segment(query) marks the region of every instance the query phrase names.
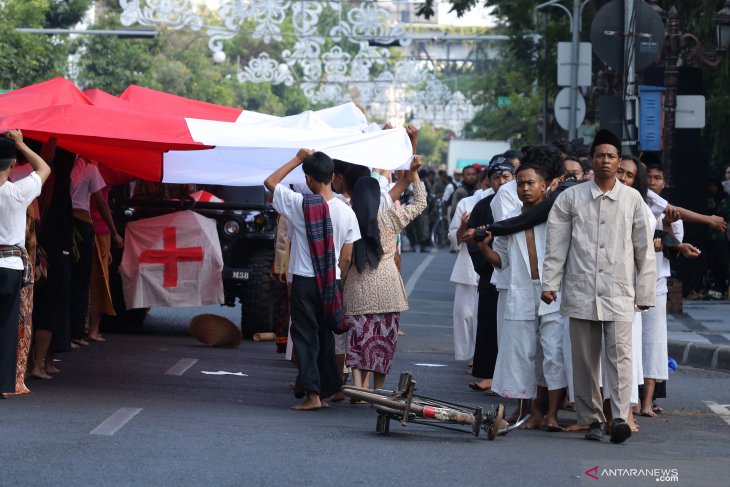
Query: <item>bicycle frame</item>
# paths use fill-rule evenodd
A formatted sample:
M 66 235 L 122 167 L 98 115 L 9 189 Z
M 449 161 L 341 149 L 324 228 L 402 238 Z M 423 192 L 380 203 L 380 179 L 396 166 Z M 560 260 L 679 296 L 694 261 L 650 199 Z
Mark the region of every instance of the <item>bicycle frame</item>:
M 372 391 L 368 389 L 351 386 L 344 386 L 342 390 L 344 394 L 354 399 L 363 400 L 372 404 L 378 412 L 378 420 L 376 424 L 376 433 L 388 433 L 390 419 L 398 419 L 403 426 L 409 423 L 425 424 L 463 432 L 468 432 L 461 428 L 452 427 L 447 425 L 457 425 L 469 427 L 469 433 L 478 437 L 482 428 L 486 431 L 491 441 L 501 432 L 496 429 L 503 422 L 504 406 L 500 404 L 494 409 L 485 414 L 481 407 L 472 407 L 414 395 L 415 383 L 410 373 L 405 372 L 400 375 L 398 389 L 394 391 L 380 389 Z

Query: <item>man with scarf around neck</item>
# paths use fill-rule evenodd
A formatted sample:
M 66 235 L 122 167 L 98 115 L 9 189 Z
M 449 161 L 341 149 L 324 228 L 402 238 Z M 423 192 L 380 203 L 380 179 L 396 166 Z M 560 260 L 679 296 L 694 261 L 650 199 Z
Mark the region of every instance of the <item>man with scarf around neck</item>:
M 339 290 L 331 288 L 332 266 L 337 280 L 345 277 L 351 261 L 353 243 L 361 237 L 355 213 L 348 205 L 334 196 L 331 186 L 335 163 L 326 154 L 309 149 L 300 149 L 294 158 L 272 173 L 263 183 L 273 194 L 273 207 L 289 221 L 292 229 L 291 252 L 288 271 L 292 277 L 291 300 L 291 335 L 297 357 L 298 373 L 294 389 L 295 397 L 305 399 L 291 408 L 297 410 L 314 410 L 328 407 L 322 400 L 335 394 L 341 388 L 341 375 L 336 366 L 332 324 L 325 315 L 342 318 L 341 302 L 338 310 Z M 294 191 L 279 183 L 293 170 L 301 164 L 307 185 L 313 194 L 310 198 Z M 318 215 L 316 220 L 311 220 L 311 215 Z

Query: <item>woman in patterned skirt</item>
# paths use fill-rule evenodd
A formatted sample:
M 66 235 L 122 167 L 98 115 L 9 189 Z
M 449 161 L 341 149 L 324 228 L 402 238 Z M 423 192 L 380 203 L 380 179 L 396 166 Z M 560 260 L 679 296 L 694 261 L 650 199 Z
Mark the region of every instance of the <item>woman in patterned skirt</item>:
M 400 312 L 409 309 L 403 282 L 394 259 L 398 236 L 408 223 L 417 217 L 426 208 L 426 194 L 417 172 L 422 164 L 421 156 L 415 156 L 410 168 L 404 177 L 408 178 L 414 187 L 414 203 L 403 206 L 394 206 L 385 211 L 378 212 L 381 195 L 380 185 L 372 177 L 362 177 L 355 182 L 351 203 L 357 217 L 362 238 L 353 245 L 352 266 L 348 273 L 344 286 L 344 298 L 345 318 L 348 329 L 348 347 L 345 364 L 353 370 L 354 385 L 364 388 L 363 371 L 373 371 L 375 388 L 383 388 L 386 375 L 390 369 L 397 344 Z

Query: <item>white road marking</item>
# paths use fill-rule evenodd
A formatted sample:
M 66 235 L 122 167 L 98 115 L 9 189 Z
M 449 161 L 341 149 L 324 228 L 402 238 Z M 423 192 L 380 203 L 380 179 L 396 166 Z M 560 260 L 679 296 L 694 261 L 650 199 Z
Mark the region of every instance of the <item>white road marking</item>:
M 199 360 L 197 359 L 185 358 L 181 359 L 164 373 L 164 375 L 168 375 L 181 376 L 191 367 Z
M 90 432 L 93 435 L 101 435 L 112 436 L 142 410 L 141 408 L 125 408 L 127 407 L 119 409 Z
M 707 406 L 710 409 L 729 425 L 730 425 L 730 404 L 719 404 L 713 401 L 703 401 Z
M 434 328 L 453 329 L 453 325 L 427 325 L 411 323 L 400 322 L 400 326 L 413 327 Z M 404 312 L 402 313 L 408 313 L 408 311 Z
M 406 283 L 405 288 L 408 298 L 415 287 L 418 280 L 431 262 L 434 260 L 435 256 L 433 255 L 429 255 L 423 260 L 415 270 Z

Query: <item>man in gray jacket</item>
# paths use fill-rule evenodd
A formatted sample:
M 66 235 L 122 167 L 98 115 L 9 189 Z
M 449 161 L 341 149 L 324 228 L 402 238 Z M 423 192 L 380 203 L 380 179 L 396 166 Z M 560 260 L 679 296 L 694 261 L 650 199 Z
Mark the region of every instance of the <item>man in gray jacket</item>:
M 632 435 L 626 420 L 628 415 L 632 382 L 632 325 L 636 308 L 644 310 L 655 305 L 655 256 L 652 241 L 654 228 L 650 228 L 644 201 L 637 191 L 620 183 L 615 176 L 620 159 L 621 147 L 619 139 L 608 130 L 600 130 L 596 135 L 590 153 L 595 180 L 567 189 L 558 196 L 549 216 L 541 298 L 548 303 L 553 301 L 562 284 L 561 314 L 570 317 L 570 329 L 576 409 L 579 423 L 591 425 L 585 439 L 602 440 L 605 420 L 599 386 L 601 343 L 605 343 L 607 359 L 607 383 L 602 386 L 610 390 L 612 416 L 611 441 L 620 444 Z

